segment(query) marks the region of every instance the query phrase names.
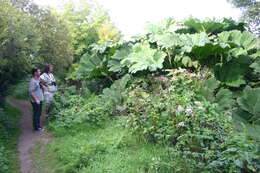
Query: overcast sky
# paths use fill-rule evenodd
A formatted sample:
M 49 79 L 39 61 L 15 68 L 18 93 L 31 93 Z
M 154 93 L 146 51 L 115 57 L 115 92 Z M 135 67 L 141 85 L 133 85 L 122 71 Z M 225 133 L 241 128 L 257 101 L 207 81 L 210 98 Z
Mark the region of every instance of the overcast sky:
M 214 18 L 231 17 L 236 20 L 239 20 L 240 10 L 231 7 L 233 6 L 225 1 L 227 0 L 96 0 L 99 4 L 103 5 L 105 9 L 110 13 L 111 19 L 127 38 L 143 31 L 146 22 L 150 22 L 154 23 L 168 17 L 172 17 L 178 20 L 191 16 L 203 19 L 204 18 Z M 49 5 L 54 7 L 60 4 L 63 0 L 33 0 L 41 5 Z

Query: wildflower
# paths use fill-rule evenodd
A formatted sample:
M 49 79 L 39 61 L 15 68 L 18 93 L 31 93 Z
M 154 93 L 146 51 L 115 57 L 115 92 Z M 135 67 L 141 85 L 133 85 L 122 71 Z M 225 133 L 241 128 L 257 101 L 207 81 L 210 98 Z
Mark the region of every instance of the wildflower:
M 197 101 L 195 101 L 194 104 L 198 106 L 197 109 L 204 110 L 204 108 L 201 102 Z
M 185 125 L 185 123 L 183 122 L 179 122 L 177 126 L 180 127 L 184 127 Z
M 196 77 L 196 73 L 190 73 L 190 77 Z
M 204 107 L 202 106 L 198 106 L 198 109 L 203 110 L 204 110 Z
M 201 102 L 197 101 L 195 101 L 194 104 L 198 106 L 202 105 L 201 104 Z
M 192 114 L 193 111 L 191 106 L 188 106 L 186 110 L 185 111 L 186 114 Z
M 179 113 L 183 112 L 184 110 L 184 108 L 180 105 L 178 105 L 176 112 Z

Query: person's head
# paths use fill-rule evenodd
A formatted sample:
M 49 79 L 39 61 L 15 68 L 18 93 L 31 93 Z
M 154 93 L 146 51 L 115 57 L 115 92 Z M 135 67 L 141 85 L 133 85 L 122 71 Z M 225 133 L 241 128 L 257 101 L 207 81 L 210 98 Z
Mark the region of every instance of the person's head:
M 53 65 L 49 64 L 46 64 L 44 70 L 45 73 L 52 73 L 53 71 Z
M 40 77 L 41 73 L 40 69 L 38 68 L 33 68 L 32 71 L 32 76 L 35 77 Z

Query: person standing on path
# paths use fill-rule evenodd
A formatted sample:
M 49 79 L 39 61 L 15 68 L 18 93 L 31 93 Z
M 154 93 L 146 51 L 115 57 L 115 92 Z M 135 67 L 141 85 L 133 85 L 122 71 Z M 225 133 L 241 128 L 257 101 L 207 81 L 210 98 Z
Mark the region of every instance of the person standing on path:
M 40 69 L 36 68 L 33 68 L 32 70 L 32 74 L 33 76 L 31 80 L 30 79 L 29 88 L 29 93 L 31 101 L 31 102 L 33 109 L 33 129 L 36 131 L 43 131 L 43 129 L 40 125 L 40 120 L 42 109 L 42 103 L 44 99 L 43 92 L 43 86 L 41 86 L 40 81 L 40 77 L 41 73 Z
M 49 64 L 46 64 L 45 67 L 44 72 L 40 77 L 41 82 L 42 82 L 45 87 L 44 88 L 44 99 L 46 102 L 46 110 L 47 118 L 50 117 L 50 113 L 53 106 L 53 96 L 54 94 L 57 90 L 56 82 L 55 78 L 53 74 L 53 65 Z

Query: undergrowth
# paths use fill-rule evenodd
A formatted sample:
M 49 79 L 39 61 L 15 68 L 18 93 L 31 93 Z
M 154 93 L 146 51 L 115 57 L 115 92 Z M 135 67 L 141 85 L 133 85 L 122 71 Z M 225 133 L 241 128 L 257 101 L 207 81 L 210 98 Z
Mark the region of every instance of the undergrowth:
M 18 154 L 17 147 L 19 132 L 18 123 L 21 113 L 20 111 L 6 103 L 5 102 L 3 109 L 4 110 L 0 110 L 0 133 L 1 131 L 0 140 L 0 173 L 4 173 L 8 172 L 13 173 L 19 172 L 19 167 Z
M 232 104 L 222 106 L 227 102 L 233 99 L 232 97 L 224 98 L 211 94 L 212 101 L 208 101 L 202 94 L 201 83 L 205 83 L 207 76 L 186 71 L 175 71 L 173 77 L 149 75 L 145 78 L 141 77 L 132 78 L 128 75 L 123 76 L 120 80 L 115 81 L 111 87 L 104 89 L 102 94 L 95 95 L 85 91 L 68 90 L 61 94 L 55 96 L 55 107 L 52 118 L 48 126 L 57 138 L 48 146 L 48 154 L 52 153 L 53 157 L 58 158 L 58 164 L 62 165 L 56 172 L 74 173 L 83 172 L 189 172 L 257 172 L 259 168 L 259 140 L 253 135 L 249 135 L 243 127 L 244 123 L 240 122 L 234 126 L 232 119 Z M 215 92 L 216 87 L 204 86 L 213 88 L 206 93 Z M 218 93 L 227 91 L 219 90 Z M 207 83 L 212 83 L 213 79 Z

